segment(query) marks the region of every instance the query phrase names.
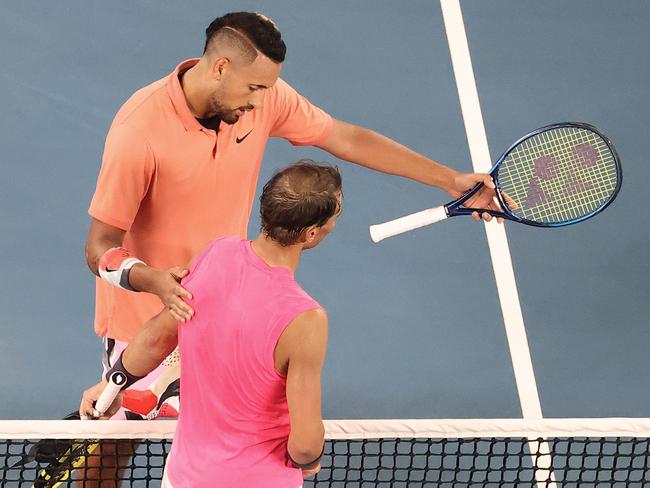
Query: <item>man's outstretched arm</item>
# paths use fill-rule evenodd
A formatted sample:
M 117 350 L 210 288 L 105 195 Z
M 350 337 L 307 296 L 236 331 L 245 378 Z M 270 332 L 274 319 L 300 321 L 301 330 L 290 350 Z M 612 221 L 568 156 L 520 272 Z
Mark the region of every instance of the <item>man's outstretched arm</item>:
M 486 186 L 468 201 L 467 206 L 499 210 L 497 204 L 492 200 L 495 196 L 494 183 L 489 175 L 478 173 L 465 173 L 459 172 L 426 157 L 375 131 L 335 119 L 331 133 L 318 147 L 341 159 L 381 172 L 411 179 L 427 185 L 440 188 L 456 199 L 479 182 Z M 485 212 L 482 217 L 487 221 L 493 218 Z M 475 212 L 474 219 L 479 221 L 479 216 Z

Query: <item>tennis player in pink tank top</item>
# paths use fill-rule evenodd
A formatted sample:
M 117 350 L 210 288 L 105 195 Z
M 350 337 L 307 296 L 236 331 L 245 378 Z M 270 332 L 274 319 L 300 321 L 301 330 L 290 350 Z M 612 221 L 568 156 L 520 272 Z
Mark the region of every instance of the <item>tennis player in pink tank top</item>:
M 327 344 L 327 316 L 323 308 L 300 287 L 294 277 L 302 252 L 318 245 L 333 229 L 342 207 L 341 177 L 337 169 L 304 160 L 276 173 L 265 186 L 261 198 L 262 233 L 252 242 L 233 237 L 216 239 L 195 257 L 183 285 L 193 294 L 191 305 L 195 311 L 194 318 L 179 326 L 167 309 L 148 321 L 124 351 L 120 359 L 107 377 L 119 370 L 131 383 L 154 369 L 176 346 L 180 345 L 182 377 L 181 414 L 166 469 L 163 487 L 210 487 L 299 488 L 303 480 L 320 470 L 324 433 L 321 411 L 320 377 Z M 105 380 L 84 392 L 80 413 L 93 416 L 93 405 L 106 385 Z M 121 405 L 119 396 L 102 418 L 108 418 Z

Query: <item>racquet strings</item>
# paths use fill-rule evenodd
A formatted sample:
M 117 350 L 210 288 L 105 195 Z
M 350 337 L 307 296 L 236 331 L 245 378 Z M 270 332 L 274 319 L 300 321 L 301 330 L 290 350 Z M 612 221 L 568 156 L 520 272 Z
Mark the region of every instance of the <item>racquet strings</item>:
M 571 127 L 560 127 L 544 131 L 521 142 L 509 152 L 495 175 L 499 189 L 515 201 L 518 207 L 508 206 L 508 210 L 516 216 L 536 223 L 551 224 L 572 221 L 594 213 L 609 201 L 616 193 L 620 174 L 615 156 L 607 143 L 600 135 L 585 128 Z

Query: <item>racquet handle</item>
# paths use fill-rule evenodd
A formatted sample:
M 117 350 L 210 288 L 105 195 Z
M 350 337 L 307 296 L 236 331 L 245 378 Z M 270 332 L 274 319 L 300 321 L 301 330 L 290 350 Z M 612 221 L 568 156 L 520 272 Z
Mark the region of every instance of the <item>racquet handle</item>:
M 120 392 L 124 383 L 122 382 L 120 383 L 121 378 L 116 382 L 113 377 L 115 374 L 110 377 L 106 386 L 98 399 L 95 404 L 95 410 L 98 414 L 98 417 L 104 414 L 110 407 Z
M 370 226 L 370 231 L 371 239 L 376 243 L 386 238 L 410 231 L 448 218 L 445 206 L 440 206 L 418 212 L 387 222 Z

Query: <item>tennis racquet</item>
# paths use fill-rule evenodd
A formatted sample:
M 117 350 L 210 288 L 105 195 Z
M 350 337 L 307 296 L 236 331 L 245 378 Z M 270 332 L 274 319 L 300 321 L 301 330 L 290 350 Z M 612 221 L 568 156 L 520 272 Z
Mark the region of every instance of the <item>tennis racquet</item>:
M 23 455 L 20 459 L 9 467 L 23 466 L 26 471 L 28 465 L 34 462 L 38 463 L 37 475 L 31 488 L 57 488 L 71 478 L 73 472 L 84 465 L 86 457 L 92 455 L 101 441 L 89 439 L 43 439 L 32 445 L 27 453 Z M 65 420 L 79 420 L 80 416 L 77 410 L 62 418 Z M 46 464 L 42 469 L 41 464 Z
M 536 130 L 519 139 L 500 157 L 489 172 L 496 186 L 496 197 L 503 211 L 466 207 L 462 205 L 484 186 L 481 182 L 457 199 L 445 205 L 425 210 L 384 223 L 370 226 L 370 235 L 374 242 L 422 227 L 458 215 L 470 215 L 474 212 L 484 213 L 521 223 L 541 227 L 559 227 L 583 221 L 603 211 L 617 196 L 622 182 L 622 171 L 619 158 L 609 138 L 595 127 L 584 123 L 567 122 L 550 125 Z
M 74 471 L 85 466 L 87 457 L 98 456 L 95 452 L 103 441 L 98 439 L 45 439 L 37 442 L 16 462 L 9 467 L 24 466 L 34 462 L 47 465 L 38 468 L 38 473 L 32 488 L 58 488 L 66 482 L 68 486 Z M 180 355 L 177 347 L 162 363 L 166 367 L 155 382 L 150 385 L 148 390 L 126 390 L 123 401 L 127 420 L 138 420 L 178 416 L 179 377 L 180 373 Z M 112 387 L 105 388 L 95 407 L 102 415 L 110 406 L 121 390 L 119 379 L 111 378 Z M 66 416 L 63 420 L 81 420 L 78 410 Z

